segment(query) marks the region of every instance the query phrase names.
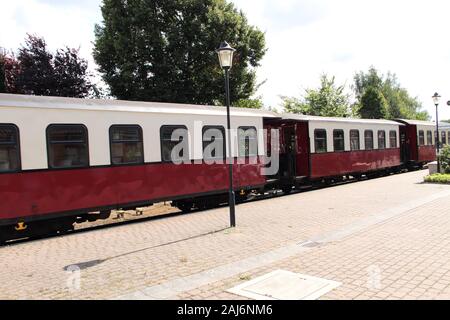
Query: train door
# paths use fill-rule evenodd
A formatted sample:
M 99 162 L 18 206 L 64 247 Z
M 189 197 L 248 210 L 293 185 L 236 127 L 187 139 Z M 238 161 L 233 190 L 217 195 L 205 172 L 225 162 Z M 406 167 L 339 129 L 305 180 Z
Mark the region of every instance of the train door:
M 297 126 L 297 149 L 296 176 L 297 182 L 300 182 L 300 180 L 309 177 L 309 160 L 310 156 L 309 135 L 309 131 L 308 122 L 298 122 L 296 126 Z
M 295 125 L 283 127 L 283 133 L 284 151 L 282 155 L 280 155 L 280 169 L 281 177 L 284 182 L 289 184 L 293 181 L 296 176 L 296 158 L 297 154 L 296 141 L 296 134 Z
M 405 126 L 401 126 L 400 129 L 400 142 L 401 162 L 403 163 L 407 163 L 410 159 L 410 153 L 409 151 L 410 149 L 409 144 L 410 146 L 410 142 L 407 135 L 407 127 Z

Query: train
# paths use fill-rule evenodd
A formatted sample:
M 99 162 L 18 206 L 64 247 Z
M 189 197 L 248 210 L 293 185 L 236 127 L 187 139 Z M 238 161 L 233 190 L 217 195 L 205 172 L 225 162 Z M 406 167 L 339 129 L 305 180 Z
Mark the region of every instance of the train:
M 107 219 L 113 209 L 129 210 L 153 205 L 158 202 L 167 201 L 184 212 L 215 207 L 228 202 L 228 157 L 233 160 L 233 181 L 237 202 L 245 201 L 250 194 L 263 193 L 269 190 L 282 190 L 285 194 L 309 184 L 325 183 L 420 167 L 436 159 L 435 142 L 446 144 L 450 142 L 450 127 L 443 127 L 438 134 L 434 122 L 410 120 L 384 120 L 337 118 L 275 113 L 271 111 L 237 108 L 231 108 L 231 147 L 229 151 L 226 141 L 226 107 L 163 103 L 0 94 L 0 241 L 29 237 L 38 234 L 64 233 L 73 230 L 75 223 Z M 277 160 L 276 170 L 267 170 L 274 155 Z

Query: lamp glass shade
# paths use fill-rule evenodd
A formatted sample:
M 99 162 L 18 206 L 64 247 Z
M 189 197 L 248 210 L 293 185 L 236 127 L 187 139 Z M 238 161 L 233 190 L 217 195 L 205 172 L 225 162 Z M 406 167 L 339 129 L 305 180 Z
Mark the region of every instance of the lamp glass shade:
M 440 101 L 441 96 L 437 93 L 435 93 L 432 98 L 435 105 L 438 105 Z
M 222 51 L 218 51 L 218 53 L 220 65 L 223 68 L 231 68 L 232 64 L 233 55 L 233 51 L 229 50 L 220 50 Z
M 223 68 L 232 68 L 233 56 L 235 49 L 234 49 L 226 42 L 222 42 L 224 43 L 221 43 L 219 48 L 216 51 L 218 55 L 220 66 Z

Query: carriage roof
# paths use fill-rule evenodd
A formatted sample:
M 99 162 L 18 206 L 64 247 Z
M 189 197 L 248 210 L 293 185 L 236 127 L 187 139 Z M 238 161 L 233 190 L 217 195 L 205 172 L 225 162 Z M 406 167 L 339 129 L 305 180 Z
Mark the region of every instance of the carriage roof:
M 196 105 L 153 102 L 143 102 L 105 99 L 90 99 L 38 96 L 25 95 L 5 94 L 0 94 L 0 107 L 12 107 L 73 110 L 100 111 L 126 112 L 147 113 L 180 114 L 205 115 L 226 115 L 226 108 L 219 106 Z M 262 110 L 239 108 L 231 108 L 231 115 L 245 117 L 266 117 L 271 118 L 276 116 L 273 112 Z

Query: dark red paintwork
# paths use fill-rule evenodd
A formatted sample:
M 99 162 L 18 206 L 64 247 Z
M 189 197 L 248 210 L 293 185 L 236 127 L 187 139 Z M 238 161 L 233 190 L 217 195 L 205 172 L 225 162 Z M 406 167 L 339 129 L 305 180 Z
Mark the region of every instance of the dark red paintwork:
M 429 162 L 436 161 L 436 147 L 433 145 L 428 145 L 424 146 L 419 146 L 418 149 L 418 162 Z
M 429 145 L 419 146 L 417 134 L 417 126 L 413 124 L 410 124 L 402 120 L 398 121 L 406 125 L 400 128 L 401 134 L 404 133 L 406 138 L 405 140 L 404 153 L 404 162 L 422 163 L 431 162 L 436 160 L 436 151 L 434 145 Z
M 346 174 L 364 172 L 383 169 L 384 168 L 400 166 L 401 165 L 400 154 L 400 149 L 396 148 L 395 149 L 373 150 L 327 153 L 321 153 L 311 154 L 311 159 L 310 163 L 311 167 L 311 178 L 314 179 L 325 177 L 338 176 Z
M 297 140 L 297 153 L 296 157 L 297 161 L 296 160 L 297 170 L 297 176 L 302 176 L 306 177 L 309 176 L 309 156 L 310 152 L 309 139 L 309 128 L 307 122 L 299 122 L 296 124 Z
M 47 170 L 0 175 L 0 220 L 39 216 L 55 213 L 75 211 L 90 208 L 97 208 L 151 201 L 157 199 L 169 199 L 184 196 L 221 191 L 226 191 L 228 187 L 228 168 L 226 164 L 190 164 L 176 165 L 168 163 L 159 163 L 134 166 L 104 167 L 64 170 Z M 234 183 L 237 189 L 249 186 L 259 186 L 265 184 L 265 177 L 261 175 L 262 157 L 254 164 L 234 164 Z

